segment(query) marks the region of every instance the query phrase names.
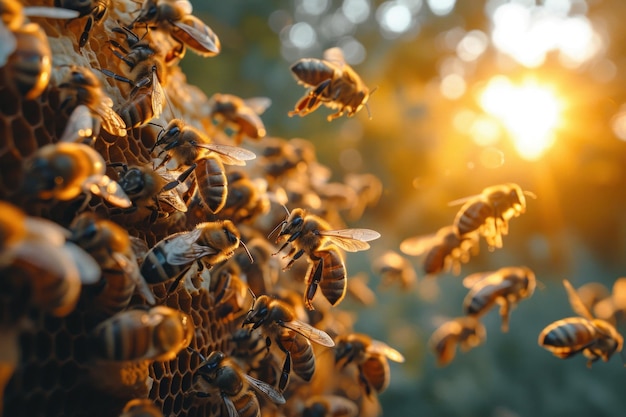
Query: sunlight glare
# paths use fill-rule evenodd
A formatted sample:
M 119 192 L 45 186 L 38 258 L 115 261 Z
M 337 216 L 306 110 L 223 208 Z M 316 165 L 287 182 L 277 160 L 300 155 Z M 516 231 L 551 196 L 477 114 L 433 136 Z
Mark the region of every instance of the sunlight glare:
M 480 105 L 487 113 L 499 120 L 509 133 L 520 156 L 528 160 L 537 160 L 553 143 L 556 129 L 560 123 L 562 107 L 562 103 L 550 87 L 542 85 L 533 80 L 525 80 L 521 85 L 515 85 L 507 78 L 503 76 L 496 76 L 489 81 L 479 98 Z

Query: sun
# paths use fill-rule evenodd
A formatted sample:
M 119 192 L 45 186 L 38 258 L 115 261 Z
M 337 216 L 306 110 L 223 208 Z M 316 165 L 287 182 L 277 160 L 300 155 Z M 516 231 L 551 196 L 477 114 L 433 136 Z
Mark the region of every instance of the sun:
M 562 121 L 563 103 L 552 87 L 548 85 L 538 83 L 535 79 L 526 79 L 517 85 L 513 83 L 505 76 L 494 76 L 479 95 L 479 103 L 485 112 L 499 121 L 506 130 L 511 138 L 517 151 L 522 158 L 529 160 L 537 160 L 551 147 L 555 140 L 555 134 Z

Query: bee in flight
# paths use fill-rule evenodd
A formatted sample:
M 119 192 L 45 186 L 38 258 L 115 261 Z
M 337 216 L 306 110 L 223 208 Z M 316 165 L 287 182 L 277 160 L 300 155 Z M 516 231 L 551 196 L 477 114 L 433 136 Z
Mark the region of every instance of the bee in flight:
M 588 359 L 587 366 L 591 367 L 592 363 L 600 359 L 607 362 L 614 353 L 621 352 L 623 345 L 623 337 L 610 322 L 600 319 L 594 318 L 568 280 L 563 281 L 572 309 L 581 317 L 570 317 L 553 322 L 542 330 L 538 339 L 539 345 L 550 351 L 556 356 L 563 359 L 569 358 L 581 352 Z
M 210 112 L 210 116 L 218 122 L 218 128 L 223 129 L 230 126 L 234 131 L 234 141 L 237 146 L 242 142 L 244 137 L 257 140 L 266 136 L 266 130 L 263 122 L 259 116 L 271 105 L 271 100 L 266 97 L 256 97 L 244 99 L 234 95 L 228 94 L 215 93 L 209 100 Z
M 342 50 L 336 47 L 324 51 L 324 59 L 305 58 L 298 61 L 292 66 L 291 70 L 299 83 L 311 89 L 296 105 L 294 110 L 287 113 L 290 117 L 295 115 L 304 116 L 314 111 L 322 104 L 332 109 L 339 109 L 336 113 L 329 115 L 326 120 L 331 121 L 347 112 L 348 117 L 352 117 L 367 103 L 371 91 L 365 85 L 358 74 L 346 63 Z
M 445 322 L 434 331 L 428 342 L 430 347 L 436 355 L 437 361 L 440 366 L 445 366 L 451 362 L 455 357 L 457 344 L 465 352 L 483 343 L 486 338 L 486 330 L 483 324 L 474 316 L 463 316 Z
M 376 273 L 380 274 L 382 279 L 381 286 L 386 287 L 390 286 L 395 283 L 399 283 L 402 289 L 405 290 L 411 289 L 417 280 L 417 275 L 411 263 L 405 258 L 393 251 L 385 251 L 382 255 L 375 259 L 372 264 L 372 268 Z
M 276 240 L 284 236 L 288 236 L 286 240 L 276 253 L 280 252 L 291 243 L 291 249 L 285 257 L 290 259 L 284 269 L 289 269 L 297 259 L 306 254 L 310 263 L 309 271 L 307 273 L 307 287 L 305 291 L 305 305 L 312 310 L 312 301 L 318 286 L 327 290 L 323 293 L 332 305 L 338 304 L 344 297 L 346 285 L 346 272 L 342 257 L 337 248 L 352 252 L 370 249 L 368 242 L 381 237 L 378 232 L 368 229 L 347 229 L 333 230 L 327 222 L 320 217 L 307 213 L 304 209 L 298 208 L 292 211 L 286 220 L 279 225 L 281 228 Z M 322 284 L 325 277 L 327 282 Z
M 464 312 L 469 316 L 480 317 L 488 311 L 496 304 L 500 304 L 500 315 L 502 319 L 501 330 L 507 333 L 509 326 L 509 318 L 510 312 L 522 299 L 529 298 L 534 292 L 536 285 L 535 273 L 526 267 L 506 267 L 495 271 L 470 274 L 463 281 L 463 285 L 470 290 L 463 302 Z

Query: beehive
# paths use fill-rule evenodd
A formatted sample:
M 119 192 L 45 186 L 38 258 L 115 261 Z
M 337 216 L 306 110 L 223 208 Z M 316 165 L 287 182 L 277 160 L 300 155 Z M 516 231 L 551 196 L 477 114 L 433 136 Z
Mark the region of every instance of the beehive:
M 6 416 L 62 415 L 75 416 L 118 416 L 128 400 L 150 397 L 165 415 L 196 416 L 225 415 L 224 403 L 218 394 L 199 399 L 194 392 L 193 373 L 201 361 L 198 355 L 183 350 L 173 361 L 105 362 L 93 359 L 87 334 L 102 320 L 89 313 L 85 300 L 81 299 L 74 311 L 64 317 L 56 317 L 42 311 L 29 303 L 29 289 L 19 267 L 10 266 L 3 268 L 0 279 L 0 330 L 2 345 L 0 390 L 5 385 L 2 409 Z M 70 114 L 60 110 L 60 80 L 69 64 L 90 68 L 102 83 L 103 90 L 117 108 L 126 102 L 132 86 L 107 76 L 97 70 L 104 69 L 122 76 L 128 76 L 128 68 L 112 51 L 110 39 L 124 40 L 112 29 L 132 22 L 140 5 L 132 1 L 121 0 L 108 7 L 102 21 L 95 23 L 83 48 L 77 46 L 89 16 L 68 20 L 31 17 L 47 33 L 53 60 L 53 68 L 48 88 L 35 100 L 26 100 L 14 87 L 14 74 L 7 65 L 0 70 L 0 198 L 16 205 L 29 215 L 47 218 L 67 228 L 81 207 L 116 222 L 150 246 L 172 233 L 191 229 L 198 220 L 214 220 L 201 213 L 189 211 L 186 216 L 177 213 L 166 221 L 152 221 L 114 209 L 99 197 L 92 197 L 84 208 L 84 195 L 69 201 L 34 201 L 23 196 L 24 161 L 40 147 L 59 141 Z M 196 335 L 190 346 L 205 356 L 214 349 L 229 353 L 233 349 L 232 334 L 239 329 L 250 302 L 232 304 L 227 313 L 216 305 L 222 296 L 211 286 L 208 271 L 199 271 L 172 293 L 165 284 L 152 287 L 159 302 L 191 315 Z M 210 126 L 204 93 L 187 83 L 184 75 L 175 62 L 166 67 L 166 79 L 161 80 L 168 102 L 162 119 L 181 118 L 186 123 L 202 129 Z M 144 165 L 152 161 L 151 151 L 159 131 L 158 127 L 146 126 L 129 130 L 127 137 L 115 137 L 102 128 L 94 146 L 109 164 Z M 262 400 L 263 408 L 283 415 L 300 415 L 303 396 L 327 393 L 329 373 L 333 371 L 332 364 L 320 364 L 314 383 L 292 382 L 285 393 L 288 403 L 279 410 Z M 360 415 L 378 414 L 377 401 L 354 389 L 354 370 L 347 370 L 334 391 L 362 405 Z M 181 46 L 166 33 L 146 29 L 144 40 L 158 47 L 159 60 Z M 262 222 L 245 224 L 250 220 L 247 214 L 241 218 L 239 226 L 246 229 L 247 238 L 266 235 L 285 212 Z M 301 280 L 306 263 L 301 261 L 300 265 L 282 276 L 278 284 L 301 289 Z M 52 1 L 26 1 L 24 5 L 53 6 Z M 332 323 L 333 311 L 329 310 L 319 316 Z M 249 175 L 258 177 L 265 172 L 261 169 L 251 169 Z M 141 298 L 135 297 L 128 308 L 144 303 Z M 116 171 L 109 166 L 106 174 L 116 179 Z M 351 323 L 343 323 L 344 328 L 349 331 Z

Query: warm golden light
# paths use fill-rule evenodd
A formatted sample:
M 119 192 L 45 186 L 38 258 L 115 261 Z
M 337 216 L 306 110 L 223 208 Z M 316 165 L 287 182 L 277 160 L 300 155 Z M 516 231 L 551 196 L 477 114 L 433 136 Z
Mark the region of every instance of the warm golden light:
M 560 123 L 562 107 L 561 101 L 549 86 L 539 84 L 534 80 L 526 80 L 522 83 L 517 85 L 504 76 L 497 76 L 491 79 L 479 97 L 480 106 L 490 115 L 496 118 L 506 129 L 514 142 L 515 148 L 522 157 L 529 160 L 537 159 L 551 146 L 554 141 L 555 130 Z

